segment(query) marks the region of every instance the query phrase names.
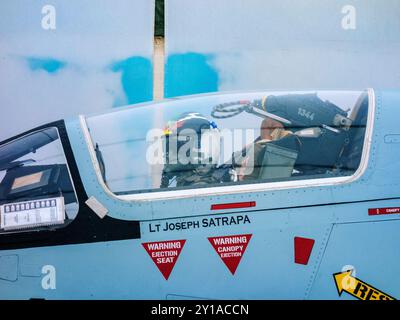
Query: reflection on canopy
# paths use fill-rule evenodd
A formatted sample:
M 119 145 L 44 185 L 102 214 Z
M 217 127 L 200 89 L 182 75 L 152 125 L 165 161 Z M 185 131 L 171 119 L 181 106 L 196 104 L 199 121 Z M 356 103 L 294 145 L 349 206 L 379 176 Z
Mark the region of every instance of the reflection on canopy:
M 358 168 L 361 158 L 368 112 L 368 92 L 354 91 L 314 91 L 310 92 L 268 92 L 232 93 L 197 96 L 129 107 L 106 114 L 91 116 L 86 118 L 92 140 L 103 168 L 103 178 L 112 192 L 118 194 L 205 187 L 239 184 L 346 176 L 352 175 Z

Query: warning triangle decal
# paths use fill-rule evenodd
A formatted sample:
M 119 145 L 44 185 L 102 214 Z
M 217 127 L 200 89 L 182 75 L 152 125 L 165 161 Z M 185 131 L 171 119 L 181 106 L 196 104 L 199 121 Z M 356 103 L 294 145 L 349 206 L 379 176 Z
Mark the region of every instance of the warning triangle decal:
M 162 274 L 167 281 L 181 252 L 186 240 L 171 240 L 169 241 L 154 242 L 142 243 L 142 244 L 145 249 Z
M 217 237 L 209 237 L 208 239 L 222 260 L 228 268 L 233 275 L 237 268 L 246 249 L 252 235 L 250 234 L 246 234 L 244 235 L 236 235 Z

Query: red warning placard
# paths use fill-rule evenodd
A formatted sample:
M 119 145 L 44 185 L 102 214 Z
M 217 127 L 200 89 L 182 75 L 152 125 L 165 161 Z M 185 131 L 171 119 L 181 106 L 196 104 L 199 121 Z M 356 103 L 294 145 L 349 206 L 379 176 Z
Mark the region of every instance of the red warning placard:
M 246 249 L 252 235 L 250 234 L 246 234 L 244 235 L 236 235 L 217 237 L 209 237 L 208 239 L 222 260 L 228 268 L 233 275 L 237 268 Z
M 371 215 L 394 214 L 400 214 L 400 208 L 398 207 L 390 207 L 388 208 L 376 208 L 368 209 L 368 214 Z
M 171 240 L 169 241 L 154 242 L 142 243 L 142 244 L 145 249 L 162 274 L 167 281 L 181 252 L 186 240 Z

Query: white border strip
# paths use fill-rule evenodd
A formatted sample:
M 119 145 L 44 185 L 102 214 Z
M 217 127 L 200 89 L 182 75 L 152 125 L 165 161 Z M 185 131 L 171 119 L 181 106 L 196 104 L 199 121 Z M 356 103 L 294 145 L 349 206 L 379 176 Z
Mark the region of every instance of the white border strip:
M 206 196 L 214 196 L 255 192 L 261 192 L 272 191 L 287 189 L 317 187 L 343 184 L 353 182 L 363 175 L 368 165 L 370 150 L 372 139 L 372 130 L 374 125 L 375 105 L 375 94 L 373 89 L 369 88 L 368 93 L 369 102 L 368 111 L 367 129 L 365 134 L 363 151 L 359 167 L 352 176 L 343 177 L 312 179 L 291 181 L 263 183 L 239 185 L 234 185 L 218 187 L 201 188 L 182 190 L 177 190 L 154 192 L 140 193 L 118 196 L 113 193 L 103 181 L 98 161 L 97 160 L 94 147 L 87 125 L 84 115 L 79 116 L 81 128 L 85 138 L 92 163 L 94 167 L 98 181 L 106 193 L 111 197 L 115 199 L 127 201 L 148 201 L 172 199 L 191 198 Z

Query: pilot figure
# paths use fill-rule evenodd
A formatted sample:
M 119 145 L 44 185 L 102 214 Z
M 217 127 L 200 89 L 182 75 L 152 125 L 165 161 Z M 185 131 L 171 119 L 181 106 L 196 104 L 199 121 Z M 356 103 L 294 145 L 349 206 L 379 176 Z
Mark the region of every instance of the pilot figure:
M 176 187 L 193 186 L 199 186 L 219 182 L 217 178 L 213 174 L 218 164 L 220 149 L 220 135 L 216 124 L 197 112 L 190 112 L 182 114 L 176 121 L 170 121 L 164 130 L 163 135 L 163 143 L 164 165 L 160 187 L 165 188 L 171 186 L 175 183 Z
M 172 186 L 180 187 L 191 186 L 202 186 L 227 182 L 250 180 L 257 180 L 262 167 L 265 145 L 272 141 L 276 141 L 290 135 L 292 131 L 286 130 L 282 122 L 277 121 L 281 118 L 273 119 L 274 115 L 264 118 L 260 127 L 260 136 L 253 142 L 234 154 L 230 163 L 218 166 L 221 138 L 216 124 L 197 112 L 183 113 L 176 121 L 170 121 L 164 130 L 163 138 L 164 164 L 161 179 L 160 188 L 166 188 Z

